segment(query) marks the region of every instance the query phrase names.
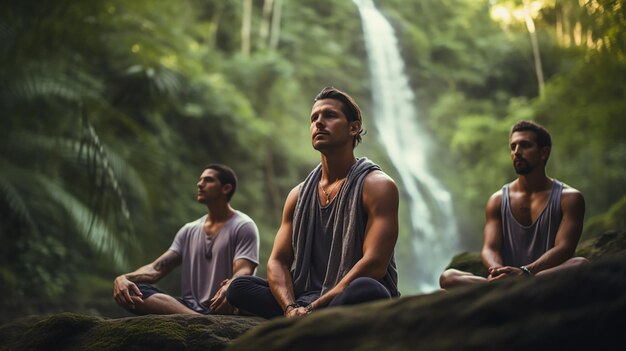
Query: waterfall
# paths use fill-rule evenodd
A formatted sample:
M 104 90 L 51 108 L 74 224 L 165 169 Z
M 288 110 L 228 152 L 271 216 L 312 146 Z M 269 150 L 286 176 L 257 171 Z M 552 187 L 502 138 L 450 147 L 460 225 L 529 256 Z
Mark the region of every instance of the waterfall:
M 371 75 L 374 107 L 373 119 L 381 142 L 389 156 L 401 179 L 400 190 L 410 201 L 409 207 L 412 225 L 411 238 L 414 255 L 411 259 L 414 270 L 409 277 L 400 270 L 401 277 L 412 280 L 409 286 L 416 292 L 430 292 L 438 288 L 438 277 L 458 249 L 458 236 L 454 219 L 450 194 L 430 172 L 428 163 L 429 137 L 420 127 L 414 103 L 414 95 L 409 85 L 393 28 L 380 12 L 375 8 L 372 0 L 354 0 L 358 7 L 361 16 Z

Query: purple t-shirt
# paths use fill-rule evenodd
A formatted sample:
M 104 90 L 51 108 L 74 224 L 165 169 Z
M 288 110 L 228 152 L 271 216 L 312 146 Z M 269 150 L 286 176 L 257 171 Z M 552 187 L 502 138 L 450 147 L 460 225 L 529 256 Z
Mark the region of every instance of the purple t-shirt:
M 176 235 L 170 249 L 182 255 L 182 298 L 193 309 L 200 312 L 204 310 L 200 305 L 208 306 L 210 300 L 219 289 L 222 281 L 231 277 L 233 273 L 233 263 L 239 259 L 246 259 L 258 265 L 259 245 L 259 235 L 257 227 L 251 218 L 239 211 L 235 211 L 234 215 L 223 226 L 217 235 L 213 238 L 211 259 L 206 259 L 206 254 L 209 247 L 207 237 L 203 229 L 207 214 L 193 222 L 185 224 Z

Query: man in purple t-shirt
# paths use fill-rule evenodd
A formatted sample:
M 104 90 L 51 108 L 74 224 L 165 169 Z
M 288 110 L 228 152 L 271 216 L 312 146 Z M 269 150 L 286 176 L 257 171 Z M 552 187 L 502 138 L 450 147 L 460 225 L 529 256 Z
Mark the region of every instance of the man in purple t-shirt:
M 235 314 L 239 313 L 227 301 L 225 295 L 232 278 L 244 275 L 253 275 L 258 264 L 259 240 L 258 230 L 253 220 L 243 213 L 232 208 L 229 203 L 236 189 L 237 180 L 234 172 L 227 166 L 212 163 L 205 168 L 197 184 L 197 201 L 207 206 L 208 213 L 196 221 L 185 224 L 176 235 L 170 248 L 153 262 L 141 267 L 133 272 L 118 276 L 114 282 L 114 298 L 118 304 L 127 310 L 138 315 L 149 314 Z M 177 299 L 148 284 L 155 283 L 181 264 L 183 268 L 182 277 L 182 299 Z

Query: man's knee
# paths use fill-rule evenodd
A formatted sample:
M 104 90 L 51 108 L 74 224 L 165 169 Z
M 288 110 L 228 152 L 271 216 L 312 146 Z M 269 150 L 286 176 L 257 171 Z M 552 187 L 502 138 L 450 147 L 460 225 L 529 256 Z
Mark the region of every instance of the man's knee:
M 391 296 L 387 288 L 378 281 L 372 278 L 366 277 L 359 277 L 349 284 L 344 291 L 343 302 L 340 304 L 354 304 L 377 300 L 390 298 Z
M 141 296 L 137 296 L 131 288 L 128 292 L 132 299 L 135 304 L 129 305 L 131 304 L 121 303 L 116 299 L 114 299 L 119 306 L 123 308 L 127 311 L 134 314 L 139 315 L 143 315 L 142 308 L 143 302 L 150 297 L 155 294 L 160 293 L 159 289 L 151 285 L 143 283 L 137 283 L 136 285 L 141 292 Z
M 269 319 L 283 314 L 282 309 L 273 296 L 269 287 L 267 280 L 254 276 L 241 276 L 232 280 L 226 293 L 227 301 L 234 307 L 238 308 L 242 313 L 246 314 L 257 315 Z
M 487 279 L 481 276 L 474 275 L 473 273 L 463 271 L 455 269 L 449 269 L 444 271 L 440 277 L 440 285 L 443 290 L 448 289 L 459 286 L 467 285 L 471 285 L 481 283 L 486 283 Z
M 234 306 L 238 306 L 245 297 L 251 283 L 250 276 L 239 276 L 231 281 L 226 293 L 227 300 L 230 304 Z
M 565 262 L 569 266 L 579 266 L 589 264 L 590 262 L 589 260 L 583 257 L 574 257 Z
M 569 270 L 570 268 L 574 268 L 582 266 L 590 263 L 589 260 L 583 257 L 574 257 L 557 266 L 538 272 L 535 276 L 541 276 L 558 272 L 565 270 Z
M 144 300 L 152 296 L 152 295 L 162 293 L 160 294 L 165 294 L 164 292 L 157 288 L 149 284 L 142 283 L 138 283 L 136 284 L 142 294 L 141 297 Z
M 352 281 L 349 285 L 349 287 L 356 289 L 374 290 L 378 290 L 379 287 L 383 288 L 386 292 L 386 288 L 377 280 L 369 277 L 359 277 Z
M 464 272 L 454 269 L 446 269 L 440 276 L 439 280 L 439 284 L 442 289 L 447 289 L 455 285 L 454 284 L 454 283 L 458 277 L 458 276 L 462 274 Z

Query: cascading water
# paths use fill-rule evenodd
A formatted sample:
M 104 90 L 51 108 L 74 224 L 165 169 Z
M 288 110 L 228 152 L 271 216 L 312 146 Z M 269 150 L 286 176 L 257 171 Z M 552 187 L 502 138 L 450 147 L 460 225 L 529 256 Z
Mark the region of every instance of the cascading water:
M 413 93 L 409 85 L 393 28 L 380 12 L 375 8 L 372 0 L 354 0 L 359 9 L 361 17 L 373 85 L 372 89 L 375 113 L 373 119 L 381 141 L 401 179 L 401 191 L 407 194 L 410 201 L 410 212 L 412 223 L 412 243 L 415 255 L 414 259 L 415 271 L 414 284 L 409 284 L 417 292 L 429 292 L 438 288 L 438 277 L 458 248 L 458 236 L 454 219 L 450 195 L 430 172 L 427 159 L 429 143 L 429 137 L 421 130 L 417 120 Z

